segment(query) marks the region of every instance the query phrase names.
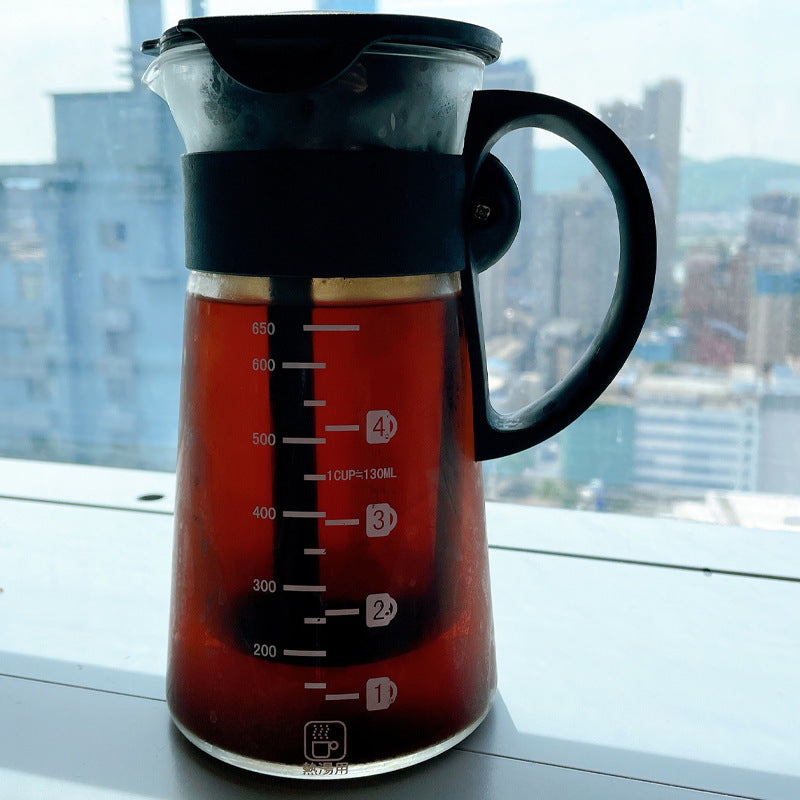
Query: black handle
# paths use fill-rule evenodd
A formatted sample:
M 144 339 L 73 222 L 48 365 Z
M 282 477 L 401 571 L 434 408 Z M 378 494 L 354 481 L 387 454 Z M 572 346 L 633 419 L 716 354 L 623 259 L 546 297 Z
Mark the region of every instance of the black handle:
M 510 415 L 499 414 L 490 404 L 478 288 L 478 266 L 470 247 L 468 266 L 462 274 L 464 315 L 473 383 L 473 404 L 476 460 L 483 460 L 511 454 L 538 444 L 569 425 L 601 395 L 621 368 L 633 348 L 646 319 L 655 280 L 656 234 L 652 201 L 641 170 L 624 144 L 611 130 L 591 114 L 563 100 L 535 93 L 508 91 L 483 91 L 474 93 L 466 135 L 464 152 L 468 187 L 472 186 L 479 168 L 494 144 L 505 134 L 523 127 L 537 127 L 563 137 L 586 155 L 605 179 L 616 203 L 620 237 L 620 263 L 612 302 L 597 335 L 566 377 L 535 402 Z M 467 214 L 472 210 L 472 191 L 468 188 Z

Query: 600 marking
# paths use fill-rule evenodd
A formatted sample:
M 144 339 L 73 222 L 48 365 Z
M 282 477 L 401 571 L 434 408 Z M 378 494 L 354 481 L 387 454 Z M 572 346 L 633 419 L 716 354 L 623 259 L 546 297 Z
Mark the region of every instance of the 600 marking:
M 252 367 L 253 371 L 273 372 L 277 367 L 275 360 L 271 358 L 252 358 Z

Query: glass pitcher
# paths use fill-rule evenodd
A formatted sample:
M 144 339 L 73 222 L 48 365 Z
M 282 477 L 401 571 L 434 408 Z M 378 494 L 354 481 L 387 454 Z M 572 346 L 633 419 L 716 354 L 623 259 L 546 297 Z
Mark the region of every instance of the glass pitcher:
M 652 207 L 642 176 L 625 147 L 597 119 L 562 101 L 532 93 L 479 91 L 484 66 L 499 57 L 500 38 L 484 28 L 448 20 L 384 15 L 292 14 L 185 20 L 142 48 L 156 57 L 143 81 L 168 102 L 185 141 L 186 247 L 189 278 L 186 303 L 168 683 L 168 704 L 175 723 L 192 742 L 218 758 L 255 771 L 304 778 L 362 776 L 404 767 L 441 753 L 467 736 L 489 712 L 496 679 L 480 460 L 528 448 L 569 424 L 599 396 L 628 356 L 644 321 L 653 285 L 655 253 Z M 541 400 L 512 416 L 500 416 L 489 405 L 476 276 L 500 257 L 515 236 L 521 211 L 512 178 L 487 151 L 506 132 L 527 125 L 550 129 L 581 147 L 606 177 L 618 206 L 621 252 L 618 286 L 602 330 L 575 369 Z

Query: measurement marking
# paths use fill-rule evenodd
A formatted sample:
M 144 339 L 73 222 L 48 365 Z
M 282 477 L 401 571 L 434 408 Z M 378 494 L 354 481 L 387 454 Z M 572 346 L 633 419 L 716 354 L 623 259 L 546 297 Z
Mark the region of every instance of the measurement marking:
M 355 526 L 359 525 L 359 519 L 326 519 L 324 524 L 327 526 Z
M 300 585 L 284 584 L 282 588 L 284 591 L 303 592 L 326 592 L 326 586 L 322 585 Z
M 326 369 L 326 362 L 282 362 L 281 366 L 285 369 Z
M 311 519 L 317 519 L 326 517 L 326 512 L 322 511 L 298 511 L 286 510 L 281 513 L 284 518 Z
M 317 624 L 326 624 L 326 619 L 323 617 L 308 617 L 304 619 L 304 624 L 308 624 L 312 625 Z
M 343 609 L 327 609 L 325 612 L 326 617 L 345 616 L 357 616 L 360 612 L 360 608 L 345 608 Z
M 325 431 L 330 432 L 341 432 L 360 431 L 360 425 L 356 424 L 350 425 L 325 425 Z
M 313 445 L 326 443 L 326 438 L 302 437 L 282 437 L 282 443 L 287 444 L 309 444 Z
M 340 700 L 358 700 L 361 695 L 357 692 L 355 693 L 327 694 L 325 696 L 325 700 L 335 701 Z
M 322 548 L 305 548 L 303 552 L 306 555 L 313 555 L 317 556 L 326 554 L 326 549 Z
M 360 331 L 360 324 L 303 324 L 303 331 L 308 332 L 324 332 L 347 331 Z
M 314 682 L 307 682 L 303 685 L 305 689 L 323 689 L 323 690 L 327 688 L 327 684 L 323 682 L 316 683 Z
M 326 400 L 304 400 L 304 407 L 322 407 L 326 406 Z
M 323 481 L 327 479 L 325 474 L 304 474 L 303 478 L 305 482 L 306 481 Z
M 309 657 L 326 657 L 326 650 L 306 650 L 284 649 L 283 654 L 284 656 Z

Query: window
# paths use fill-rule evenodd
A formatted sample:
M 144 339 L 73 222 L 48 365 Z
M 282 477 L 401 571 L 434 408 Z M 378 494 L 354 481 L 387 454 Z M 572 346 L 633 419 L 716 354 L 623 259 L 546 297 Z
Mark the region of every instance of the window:
M 128 237 L 126 224 L 123 222 L 111 222 L 103 221 L 99 223 L 99 236 L 102 247 L 108 250 L 119 250 L 126 244 Z
M 127 306 L 130 302 L 130 280 L 128 276 L 122 275 L 113 275 L 109 273 L 104 273 L 101 280 L 102 294 L 102 298 L 104 303 L 109 306 Z
M 650 319 L 627 366 L 594 408 L 558 436 L 527 453 L 484 465 L 488 493 L 528 503 L 576 507 L 602 485 L 605 509 L 672 516 L 703 488 L 800 498 L 800 344 L 800 148 L 793 133 L 799 127 L 793 38 L 799 10 L 793 3 L 683 3 L 437 2 L 384 0 L 377 10 L 450 17 L 488 26 L 504 36 L 503 59 L 486 71 L 484 88 L 533 89 L 567 99 L 597 114 L 625 140 L 648 178 L 659 226 L 659 274 Z M 0 345 L 0 392 L 17 406 L 0 427 L 0 452 L 18 452 L 15 425 L 28 401 L 52 407 L 53 441 L 104 437 L 102 403 L 149 396 L 148 415 L 125 420 L 126 440 L 114 443 L 114 463 L 123 463 L 127 446 L 136 465 L 171 468 L 177 431 L 183 236 L 179 156 L 184 148 L 165 104 L 137 80 L 150 60 L 137 52 L 138 43 L 190 13 L 261 13 L 298 7 L 300 3 L 255 2 L 119 2 L 104 16 L 42 0 L 4 24 L 2 100 L 12 124 L 0 136 Z M 494 405 L 507 412 L 540 395 L 562 378 L 593 338 L 613 290 L 618 252 L 614 207 L 601 180 L 584 156 L 557 138 L 527 129 L 504 138 L 494 150 L 513 171 L 524 205 L 522 229 L 512 250 L 482 277 L 483 312 Z M 18 71 L 19 55 L 32 28 L 53 38 L 33 70 Z M 748 68 L 733 81 L 729 54 L 747 54 Z M 122 75 L 115 64 L 116 51 L 133 41 Z M 86 59 L 71 46 L 74 41 L 92 41 L 92 59 Z M 8 387 L 38 364 L 24 392 Z M 36 453 L 44 452 L 48 434 L 37 431 Z
M 25 269 L 18 272 L 18 295 L 20 300 L 27 303 L 41 303 L 45 295 L 45 277 L 42 271 L 38 269 L 34 270 Z

